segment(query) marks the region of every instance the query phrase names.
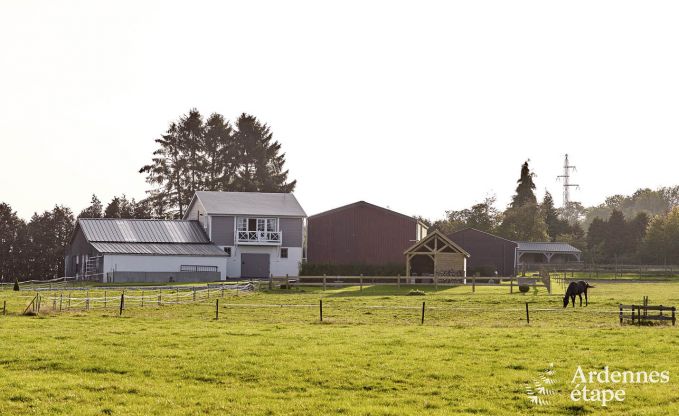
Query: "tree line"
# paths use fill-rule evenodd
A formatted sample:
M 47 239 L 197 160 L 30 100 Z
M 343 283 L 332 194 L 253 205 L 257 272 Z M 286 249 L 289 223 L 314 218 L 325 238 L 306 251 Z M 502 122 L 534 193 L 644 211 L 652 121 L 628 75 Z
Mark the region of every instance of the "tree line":
M 572 202 L 568 207 L 556 208 L 552 195 L 547 191 L 539 204 L 535 192 L 534 175 L 527 160 L 522 166 L 515 193 L 509 206 L 502 212 L 495 207 L 496 198 L 489 197 L 467 209 L 446 211 L 446 218 L 432 222 L 422 219 L 428 224 L 446 234 L 468 227 L 474 228 L 516 241 L 556 241 L 567 242 L 582 250 L 588 263 L 630 263 L 679 264 L 679 186 L 661 188 L 656 190 L 640 189 L 630 196 L 618 195 L 608 197 L 602 205 L 586 208 L 577 202 Z
M 296 180 L 288 181 L 288 171 L 284 168 L 285 154 L 281 152 L 281 144 L 274 140 L 270 127 L 253 116 L 243 113 L 232 124 L 219 114 L 212 114 L 205 121 L 197 109 L 191 109 L 187 114 L 172 122 L 166 132 L 154 141 L 159 145 L 150 163 L 142 167 L 139 172 L 146 174 L 146 181 L 154 187 L 149 192 L 148 202 L 158 216 L 169 217 L 182 217 L 195 191 L 201 190 L 222 191 L 278 192 L 292 192 L 296 185 Z
M 20 218 L 8 203 L 0 203 L 0 280 L 7 281 L 32 279 L 37 280 L 64 276 L 64 256 L 78 218 L 117 218 L 122 219 L 181 218 L 194 192 L 198 190 L 229 191 L 292 192 L 296 185 L 296 180 L 288 181 L 288 172 L 285 168 L 285 154 L 281 152 L 281 144 L 274 140 L 270 127 L 253 116 L 242 113 L 233 124 L 217 113 L 210 115 L 205 121 L 197 109 L 192 109 L 169 125 L 168 129 L 157 139 L 158 149 L 153 153 L 150 163 L 140 169 L 150 187 L 147 197 L 140 200 L 130 199 L 125 195 L 115 196 L 105 207 L 96 195 L 92 195 L 90 204 L 76 216 L 70 208 L 58 204 L 51 210 L 34 214 L 28 222 Z

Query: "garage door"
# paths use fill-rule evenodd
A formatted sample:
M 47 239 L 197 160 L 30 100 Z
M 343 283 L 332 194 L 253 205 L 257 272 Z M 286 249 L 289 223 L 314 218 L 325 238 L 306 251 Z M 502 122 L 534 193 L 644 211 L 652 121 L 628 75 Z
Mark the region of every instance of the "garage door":
M 241 277 L 248 278 L 268 278 L 270 271 L 270 255 L 266 253 L 243 253 L 241 256 Z

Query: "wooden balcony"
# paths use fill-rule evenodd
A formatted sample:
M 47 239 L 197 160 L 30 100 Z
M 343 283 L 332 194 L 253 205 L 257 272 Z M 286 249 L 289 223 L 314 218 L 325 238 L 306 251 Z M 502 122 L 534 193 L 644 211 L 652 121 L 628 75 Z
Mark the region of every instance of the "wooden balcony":
M 238 244 L 245 245 L 281 245 L 282 241 L 282 231 L 237 231 L 236 236 L 236 240 Z

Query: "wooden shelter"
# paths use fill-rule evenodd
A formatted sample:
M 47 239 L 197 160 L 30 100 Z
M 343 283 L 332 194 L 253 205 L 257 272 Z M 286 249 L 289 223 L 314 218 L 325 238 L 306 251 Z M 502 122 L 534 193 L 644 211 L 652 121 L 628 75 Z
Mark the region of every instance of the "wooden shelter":
M 406 276 L 410 277 L 414 270 L 418 275 L 447 276 L 466 276 L 466 261 L 471 255 L 436 229 L 418 242 L 413 245 L 404 252 L 406 259 Z

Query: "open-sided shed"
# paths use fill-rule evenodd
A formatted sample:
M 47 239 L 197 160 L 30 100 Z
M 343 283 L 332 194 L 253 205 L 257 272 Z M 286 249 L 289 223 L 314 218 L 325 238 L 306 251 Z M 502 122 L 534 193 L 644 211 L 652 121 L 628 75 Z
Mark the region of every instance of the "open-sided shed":
M 466 276 L 466 261 L 471 255 L 436 229 L 435 230 L 420 241 L 413 245 L 404 252 L 406 259 L 406 275 L 410 277 L 413 272 L 417 275 L 448 276 Z

